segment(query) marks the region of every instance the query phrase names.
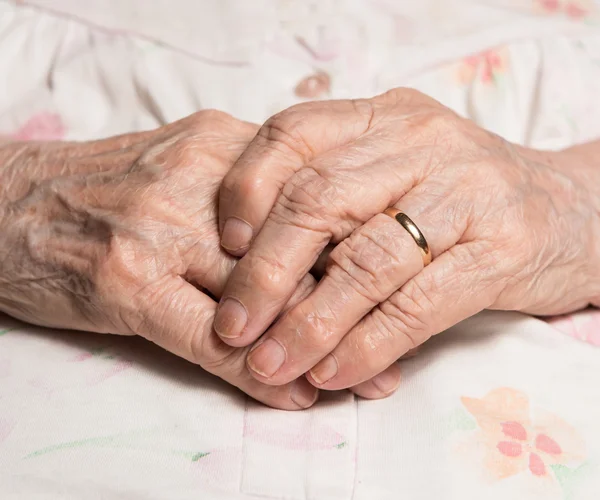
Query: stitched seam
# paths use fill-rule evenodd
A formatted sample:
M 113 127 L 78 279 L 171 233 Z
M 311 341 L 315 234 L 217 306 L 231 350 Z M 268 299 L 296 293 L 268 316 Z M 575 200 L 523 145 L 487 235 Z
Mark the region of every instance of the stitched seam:
M 245 494 L 242 489 L 244 484 L 244 476 L 246 457 L 246 431 L 248 418 L 249 408 L 249 398 L 246 394 L 244 402 L 244 411 L 242 431 L 242 448 L 241 452 L 240 473 L 240 478 L 239 485 L 238 489 L 240 494 Z

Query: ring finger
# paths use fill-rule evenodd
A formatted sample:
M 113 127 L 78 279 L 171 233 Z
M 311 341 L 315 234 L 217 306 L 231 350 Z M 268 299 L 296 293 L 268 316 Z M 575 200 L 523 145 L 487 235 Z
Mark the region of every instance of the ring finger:
M 378 214 L 356 230 L 333 251 L 324 277 L 310 296 L 290 310 L 255 344 L 247 359 L 248 367 L 256 378 L 264 383 L 278 385 L 286 383 L 307 371 L 333 350 L 343 337 L 372 309 L 390 296 L 424 267 L 423 256 L 413 237 L 399 222 L 386 214 Z M 396 206 L 399 210 L 407 212 L 427 238 L 434 258 L 458 242 L 465 229 L 466 220 L 453 211 L 458 205 L 449 200 L 443 202 L 424 184 L 404 197 Z

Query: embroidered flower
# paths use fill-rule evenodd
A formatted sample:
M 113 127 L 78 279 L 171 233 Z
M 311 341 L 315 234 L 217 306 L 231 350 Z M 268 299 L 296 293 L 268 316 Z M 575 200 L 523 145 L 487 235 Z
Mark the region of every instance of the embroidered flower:
M 533 413 L 526 395 L 516 390 L 508 388 L 500 388 L 491 391 L 481 399 L 465 397 L 461 398 L 463 405 L 475 418 L 479 427 L 480 436 L 479 441 L 484 445 L 485 451 L 484 467 L 499 479 L 522 473 L 528 473 L 536 477 L 554 479 L 554 475 L 551 466 L 555 465 L 580 464 L 584 457 L 584 444 L 573 428 L 556 416 L 539 409 Z

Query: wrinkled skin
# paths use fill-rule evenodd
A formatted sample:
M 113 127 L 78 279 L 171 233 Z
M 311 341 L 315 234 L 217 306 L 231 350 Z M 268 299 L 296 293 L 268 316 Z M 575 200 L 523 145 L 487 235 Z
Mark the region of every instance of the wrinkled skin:
M 396 89 L 372 99 L 301 104 L 269 119 L 225 179 L 220 192 L 220 225 L 223 247 L 242 258 L 226 285 L 215 322 L 215 329 L 230 346 L 247 346 L 259 339 L 246 361 L 256 379 L 268 384 L 285 384 L 304 372 L 316 387 L 336 390 L 358 384 L 380 372 L 409 350 L 438 333 L 485 308 L 513 310 L 542 315 L 566 313 L 600 301 L 600 172 L 597 143 L 556 153 L 535 151 L 510 144 L 420 93 L 409 89 Z M 315 290 L 268 328 L 328 242 L 338 243 L 327 261 L 325 274 Z M 425 235 L 432 250 L 433 262 L 424 269 L 422 256 L 408 232 L 392 218 L 381 213 L 390 206 L 407 213 Z
M 151 132 L 126 135 L 91 143 L 12 143 L 0 148 L 0 235 L 0 310 L 15 317 L 38 325 L 125 335 L 140 335 L 200 366 L 269 405 L 287 409 L 301 409 L 314 403 L 318 393 L 303 377 L 298 381 L 274 389 L 252 379 L 245 366 L 245 352 L 223 344 L 211 330 L 216 304 L 209 294 L 218 297 L 236 260 L 219 249 L 216 206 L 218 187 L 223 177 L 256 132 L 256 127 L 216 112 L 204 112 Z M 300 299 L 313 284 L 310 277 L 296 291 Z
M 224 176 L 257 132 L 258 127 L 215 111 L 204 111 L 154 131 L 124 135 L 90 143 L 0 143 L 0 310 L 24 321 L 43 326 L 124 335 L 140 335 L 233 384 L 256 399 L 276 408 L 295 410 L 313 405 L 319 392 L 302 377 L 281 387 L 266 386 L 252 378 L 244 364 L 248 349 L 235 349 L 223 343 L 211 330 L 216 307 L 213 297 L 219 298 L 227 278 L 237 261 L 220 248 L 217 221 L 217 191 Z M 378 377 L 388 385 L 384 386 L 375 379 L 351 389 L 366 398 L 385 397 L 399 385 L 399 368 L 395 365 Z M 286 307 L 292 307 L 314 289 L 315 281 L 308 274 L 299 284 Z

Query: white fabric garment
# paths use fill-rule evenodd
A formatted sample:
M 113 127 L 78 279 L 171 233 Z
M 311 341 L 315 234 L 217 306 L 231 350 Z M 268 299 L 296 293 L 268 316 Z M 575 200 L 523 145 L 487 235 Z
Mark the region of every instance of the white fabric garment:
M 383 401 L 363 401 L 346 392 L 325 394 L 314 408 L 298 413 L 278 411 L 259 405 L 226 384 L 141 339 L 45 330 L 0 315 L 0 499 L 126 499 L 447 500 L 596 499 L 600 491 L 600 410 L 599 313 L 590 311 L 549 322 L 511 313 L 485 312 L 430 340 L 418 356 L 402 363 L 403 383 L 395 395 Z M 258 123 L 279 110 L 306 99 L 300 85 L 316 81 L 327 82 L 314 98 L 366 97 L 396 86 L 416 87 L 509 140 L 539 148 L 559 148 L 600 136 L 600 41 L 598 4 L 585 0 L 392 1 L 179 0 L 149 2 L 140 0 L 39 0 L 15 3 L 0 1 L 0 133 L 18 139 L 89 139 L 158 126 L 203 108 L 217 108 Z

